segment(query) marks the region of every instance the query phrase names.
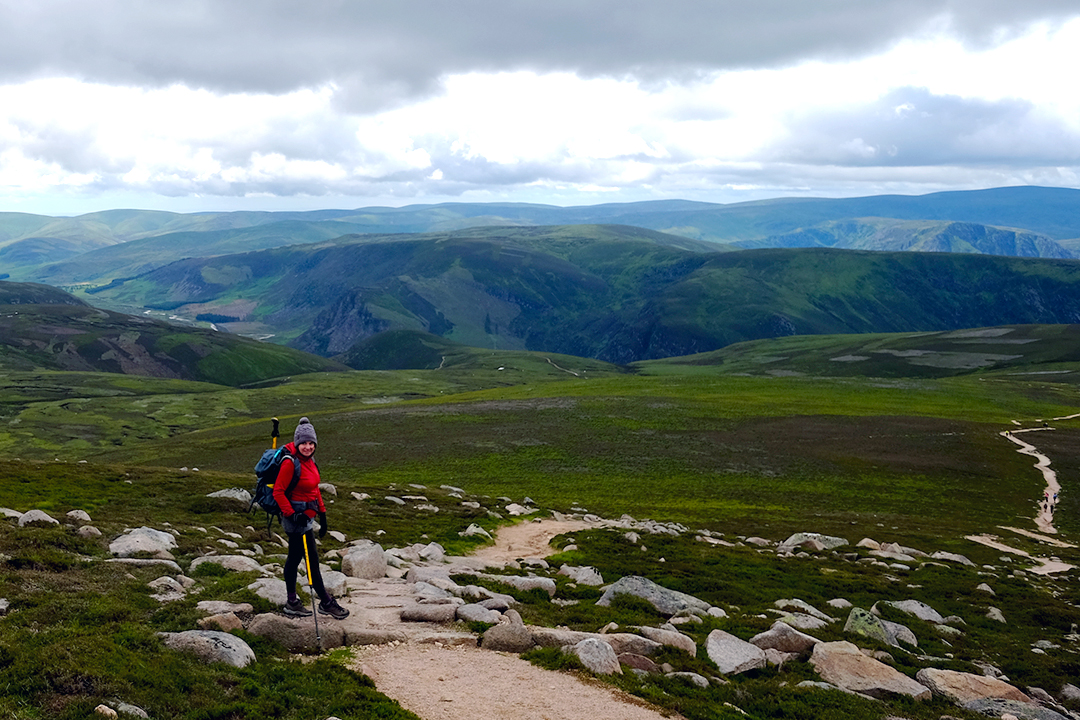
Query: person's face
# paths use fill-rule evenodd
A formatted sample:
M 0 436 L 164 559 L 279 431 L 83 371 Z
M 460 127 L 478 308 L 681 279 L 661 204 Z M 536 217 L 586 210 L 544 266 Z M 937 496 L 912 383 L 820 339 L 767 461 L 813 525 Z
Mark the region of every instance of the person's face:
M 297 447 L 298 452 L 302 455 L 306 457 L 310 457 L 314 452 L 316 447 L 316 443 L 310 441 L 306 441 L 299 444 Z

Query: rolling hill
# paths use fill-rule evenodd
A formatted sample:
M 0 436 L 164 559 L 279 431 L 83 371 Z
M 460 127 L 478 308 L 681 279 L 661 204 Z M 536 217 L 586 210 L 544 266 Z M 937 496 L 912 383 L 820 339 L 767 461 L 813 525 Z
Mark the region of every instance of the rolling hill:
M 724 205 L 676 200 L 569 207 L 514 203 L 458 203 L 300 212 L 247 212 L 183 214 L 133 210 L 111 210 L 67 219 L 14 213 L 0 213 L 0 277 L 62 285 L 109 283 L 188 257 L 209 256 L 313 242 L 349 233 L 382 234 L 446 232 L 472 227 L 607 224 L 629 225 L 700 240 L 754 247 L 826 245 L 862 249 L 952 251 L 1067 258 L 1080 237 L 1080 191 L 1060 188 L 1018 187 L 912 196 L 876 196 L 844 199 L 786 198 Z M 895 246 L 908 220 L 940 225 L 942 239 L 927 244 L 921 231 L 902 248 Z M 892 227 L 881 245 L 859 227 L 868 223 Z M 116 246 L 137 242 L 130 252 Z M 1022 236 L 1010 241 L 1009 233 Z
M 1080 322 L 1080 261 L 947 253 L 893 253 L 811 248 L 702 252 L 710 245 L 634 228 L 603 226 L 484 228 L 422 235 L 350 236 L 322 243 L 227 256 L 180 261 L 96 293 L 93 302 L 117 307 L 154 308 L 190 318 L 207 317 L 236 333 L 273 335 L 275 341 L 327 357 L 345 352 L 358 341 L 390 329 L 416 329 L 476 347 L 554 352 L 621 363 L 704 352 L 747 340 L 790 335 L 948 330 L 1010 324 L 1064 324 Z
M 41 296 L 37 298 L 51 304 L 8 304 L 12 299 L 33 297 L 38 287 L 0 281 L 0 368 L 10 371 L 48 370 L 61 371 L 111 372 L 160 378 L 184 379 L 233 386 L 248 384 L 300 373 L 346 370 L 343 365 L 288 348 L 259 342 L 234 335 L 202 329 L 184 328 L 154 319 L 130 316 L 90 307 L 73 298 L 69 303 L 56 302 L 61 298 Z

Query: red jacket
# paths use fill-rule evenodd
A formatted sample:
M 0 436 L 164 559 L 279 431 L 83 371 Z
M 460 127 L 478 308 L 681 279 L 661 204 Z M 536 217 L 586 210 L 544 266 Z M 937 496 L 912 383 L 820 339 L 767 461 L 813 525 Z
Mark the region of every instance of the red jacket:
M 283 447 L 286 453 L 300 460 L 300 476 L 295 487 L 287 499 L 285 493 L 293 479 L 294 473 L 293 462 L 287 458 L 282 461 L 277 478 L 274 485 L 273 497 L 282 511 L 283 515 L 291 515 L 294 511 L 290 501 L 302 503 L 312 501 L 317 502 L 318 512 L 325 513 L 326 509 L 319 489 L 320 475 L 313 458 L 305 458 L 301 456 L 293 443 L 289 443 Z M 315 517 L 316 511 L 310 509 L 305 512 L 311 517 Z

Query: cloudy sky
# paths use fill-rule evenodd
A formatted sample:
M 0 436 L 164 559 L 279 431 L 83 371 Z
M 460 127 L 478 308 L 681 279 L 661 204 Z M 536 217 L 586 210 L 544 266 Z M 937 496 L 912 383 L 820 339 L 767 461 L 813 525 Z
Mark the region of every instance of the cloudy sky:
M 459 201 L 515 201 L 571 205 L 667 198 L 728 202 L 783 196 L 847 196 L 1023 185 L 1080 187 L 1080 2 L 1069 0 L 360 0 L 0 0 L 0 210 L 67 215 L 118 207 L 171 210 L 310 209 Z

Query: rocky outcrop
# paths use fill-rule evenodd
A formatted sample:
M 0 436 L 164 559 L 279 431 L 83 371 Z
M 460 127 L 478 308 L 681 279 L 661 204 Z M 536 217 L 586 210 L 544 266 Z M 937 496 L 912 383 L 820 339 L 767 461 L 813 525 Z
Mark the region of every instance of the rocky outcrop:
M 677 631 L 642 626 L 635 629 L 644 637 L 665 646 L 677 648 L 686 652 L 692 657 L 696 657 L 697 651 L 697 647 L 693 639 Z
M 271 639 L 293 652 L 317 649 L 319 645 L 316 635 L 316 627 L 312 617 L 298 619 L 290 618 L 273 613 L 264 613 L 254 617 L 248 625 L 248 631 L 253 634 Z M 339 647 L 345 644 L 344 628 L 338 623 L 330 621 L 325 615 L 319 618 L 318 632 L 324 649 Z
M 643 577 L 637 576 L 627 576 L 620 579 L 608 587 L 596 604 L 600 606 L 609 606 L 616 594 L 627 594 L 646 600 L 660 613 L 669 617 L 685 610 L 697 611 L 706 614 L 711 607 L 709 603 L 687 594 L 665 588 Z
M 904 695 L 919 700 L 929 699 L 931 691 L 921 684 L 885 664 L 863 654 L 853 643 L 842 641 L 816 644 L 811 657 L 811 663 L 823 680 L 844 689 L 882 699 L 893 696 Z

